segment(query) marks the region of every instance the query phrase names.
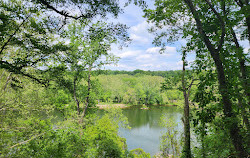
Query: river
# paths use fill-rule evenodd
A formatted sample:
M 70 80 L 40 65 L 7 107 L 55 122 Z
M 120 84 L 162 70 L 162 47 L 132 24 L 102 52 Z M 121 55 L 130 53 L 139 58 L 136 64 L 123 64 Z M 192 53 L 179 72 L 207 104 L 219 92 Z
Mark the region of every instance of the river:
M 152 156 L 160 152 L 160 138 L 166 129 L 162 127 L 159 125 L 160 119 L 162 115 L 167 115 L 167 117 L 171 117 L 172 118 L 174 122 L 178 124 L 177 129 L 182 133 L 183 129 L 181 121 L 182 113 L 177 107 L 172 107 L 162 106 L 160 107 L 153 107 L 149 109 L 140 109 L 140 107 L 132 107 L 127 109 L 123 109 L 123 113 L 128 119 L 129 125 L 132 129 L 120 128 L 119 131 L 120 136 L 126 138 L 128 147 L 129 150 L 137 148 L 141 148 Z
M 126 138 L 126 142 L 129 150 L 135 149 L 137 148 L 141 148 L 152 156 L 160 152 L 160 138 L 163 134 L 166 129 L 166 128 L 160 126 L 159 123 L 163 115 L 167 115 L 167 118 L 171 118 L 174 122 L 178 124 L 177 129 L 179 132 L 183 132 L 183 126 L 181 120 L 182 114 L 182 110 L 178 109 L 177 107 L 171 106 L 152 106 L 151 108 L 147 109 L 143 109 L 142 110 L 140 106 L 131 106 L 133 107 L 126 108 L 122 110 L 123 114 L 128 118 L 128 122 L 131 129 L 124 128 L 120 127 L 119 130 L 119 135 L 124 138 Z M 59 120 L 63 121 L 63 116 L 58 112 L 57 114 L 58 116 L 55 122 Z M 105 110 L 101 109 L 96 111 L 98 115 L 103 115 Z

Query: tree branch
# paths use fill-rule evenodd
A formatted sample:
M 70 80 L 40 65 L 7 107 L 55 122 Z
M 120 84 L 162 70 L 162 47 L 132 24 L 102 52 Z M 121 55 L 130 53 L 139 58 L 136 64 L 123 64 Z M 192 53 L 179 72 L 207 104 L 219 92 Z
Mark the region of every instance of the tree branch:
M 195 79 L 193 78 L 188 88 L 188 95 L 187 93 L 188 97 L 189 97 L 192 85 L 195 85 L 192 83 L 195 83 L 193 82 L 199 79 Z
M 9 75 L 7 78 L 5 85 L 3 89 L 5 91 L 9 82 L 11 81 L 11 77 L 12 73 L 11 71 Z
M 26 18 L 26 19 L 23 20 L 23 21 L 18 27 L 15 31 L 3 45 L 1 48 L 0 52 L 0 56 L 1 55 L 3 51 L 8 44 L 16 33 L 20 30 L 21 27 L 24 23 L 31 15 L 30 13 Z
M 209 0 L 205 0 L 211 9 L 217 17 L 218 18 L 220 22 L 220 26 L 222 31 L 220 41 L 217 49 L 215 49 L 219 52 L 222 47 L 223 43 L 224 43 L 225 29 L 225 25 L 224 21 L 220 15 L 215 9 L 214 7 Z
M 14 66 L 10 63 L 9 63 L 6 61 L 1 61 L 0 59 L 0 68 L 2 68 L 6 69 L 10 72 L 12 72 L 16 74 L 20 74 L 34 80 L 35 81 L 45 86 L 46 87 L 48 83 L 49 82 L 43 81 L 32 75 L 21 71 L 21 70 L 23 66 L 20 67 Z
M 43 132 L 42 134 L 41 134 L 34 136 L 27 140 L 16 144 L 8 148 L 11 149 L 15 147 L 26 143 L 44 134 Z
M 213 54 L 217 51 L 216 50 L 212 44 L 208 37 L 205 33 L 203 27 L 199 16 L 196 10 L 196 9 L 193 4 L 191 0 L 184 0 L 185 4 L 186 3 L 194 17 L 195 21 L 196 21 L 197 29 L 204 41 L 208 49 L 211 53 L 211 55 L 215 55 Z
M 65 11 L 60 11 L 48 3 L 47 1 L 43 0 L 39 0 L 40 2 L 48 8 L 51 9 L 57 13 L 67 18 L 72 18 L 76 20 L 80 19 L 81 18 L 91 18 L 92 16 L 92 15 L 88 13 L 85 15 L 83 14 L 79 16 L 75 16 L 69 15 L 70 14 Z
M 243 7 L 243 2 L 240 0 L 235 0 L 237 4 L 241 7 Z

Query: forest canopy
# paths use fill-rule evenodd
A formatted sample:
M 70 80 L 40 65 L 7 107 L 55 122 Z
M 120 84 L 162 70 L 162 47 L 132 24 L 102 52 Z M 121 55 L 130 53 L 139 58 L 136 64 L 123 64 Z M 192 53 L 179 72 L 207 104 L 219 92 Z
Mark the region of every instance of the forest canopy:
M 152 110 L 151 107 L 170 106 L 177 106 L 183 110 L 182 123 L 184 127 L 183 135 L 178 136 L 174 123 L 164 115 L 161 124 L 166 130 L 161 139 L 160 157 L 167 157 L 171 156 L 187 158 L 196 157 L 235 157 L 240 158 L 249 157 L 250 147 L 249 127 L 249 105 L 250 101 L 249 78 L 250 11 L 250 0 L 156 0 L 153 7 L 149 7 L 144 0 L 127 1 L 124 6 L 118 0 L 62 0 L 58 1 L 50 0 L 0 0 L 0 132 L 0 157 L 151 157 L 141 149 L 128 150 L 126 139 L 119 136 L 119 127 L 129 128 L 127 119 L 119 108 L 110 108 L 101 116 L 96 112 L 100 104 L 110 105 L 123 104 L 127 107 L 136 105 L 143 110 Z M 176 44 L 180 40 L 184 41 L 178 49 L 181 66 L 181 70 L 159 71 L 133 69 L 133 71 L 103 70 L 105 66 L 118 63 L 120 58 L 111 52 L 114 45 L 121 48 L 128 46 L 133 42 L 127 25 L 123 21 L 113 22 L 113 19 L 124 13 L 124 7 L 134 4 L 139 6 L 151 28 L 148 30 L 154 38 L 152 42 L 160 53 L 167 51 L 169 43 Z M 187 58 L 191 54 L 195 54 L 195 60 L 190 63 Z M 149 56 L 144 56 L 143 61 L 155 55 L 153 53 Z M 168 54 L 161 57 L 168 58 Z

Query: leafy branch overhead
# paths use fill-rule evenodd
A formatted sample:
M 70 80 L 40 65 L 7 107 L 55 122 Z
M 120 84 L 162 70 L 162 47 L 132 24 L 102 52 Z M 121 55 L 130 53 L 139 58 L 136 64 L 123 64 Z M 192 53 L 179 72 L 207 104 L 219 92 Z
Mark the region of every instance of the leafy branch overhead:
M 85 27 L 81 33 L 87 34 L 87 31 L 92 38 L 101 38 L 99 33 L 95 37 L 95 33 L 105 30 L 117 35 L 116 37 L 109 37 L 109 40 L 122 41 L 120 46 L 126 46 L 129 39 L 126 32 L 128 28 L 124 25 L 120 24 L 112 24 L 114 23 L 107 24 L 106 28 L 101 28 L 98 30 L 92 30 L 92 36 L 91 33 L 91 29 L 92 21 L 101 20 L 109 15 L 113 15 L 116 16 L 123 11 L 118 4 L 118 1 L 47 1 L 43 0 L 33 1 L 20 1 L 1 1 L 1 6 L 0 41 L 1 42 L 0 49 L 0 60 L 1 64 L 0 67 L 14 73 L 23 75 L 35 80 L 36 81 L 43 84 L 47 82 L 43 79 L 30 73 L 27 69 L 31 69 L 42 72 L 46 69 L 46 64 L 55 56 L 60 56 L 61 53 L 70 50 L 69 46 L 65 44 L 65 40 L 64 35 L 66 30 L 65 26 L 74 21 L 79 21 Z

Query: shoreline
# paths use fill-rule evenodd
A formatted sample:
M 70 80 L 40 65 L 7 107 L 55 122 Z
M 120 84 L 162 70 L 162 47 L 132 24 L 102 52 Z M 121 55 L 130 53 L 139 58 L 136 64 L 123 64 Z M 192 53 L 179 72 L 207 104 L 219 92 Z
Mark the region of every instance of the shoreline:
M 97 104 L 96 107 L 100 109 L 116 108 L 121 108 L 122 109 L 126 108 L 131 107 L 131 105 L 125 104 Z
M 128 108 L 135 106 L 140 106 L 138 105 L 121 104 L 98 104 L 97 103 L 96 108 L 101 109 L 117 108 L 125 109 Z M 154 106 L 152 107 L 156 106 L 163 107 L 169 106 L 167 107 L 176 107 L 179 105 L 147 105 L 150 106 Z M 149 109 L 149 107 L 146 108 L 145 109 Z M 141 108 L 143 109 L 145 108 L 143 108 Z

